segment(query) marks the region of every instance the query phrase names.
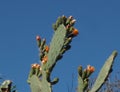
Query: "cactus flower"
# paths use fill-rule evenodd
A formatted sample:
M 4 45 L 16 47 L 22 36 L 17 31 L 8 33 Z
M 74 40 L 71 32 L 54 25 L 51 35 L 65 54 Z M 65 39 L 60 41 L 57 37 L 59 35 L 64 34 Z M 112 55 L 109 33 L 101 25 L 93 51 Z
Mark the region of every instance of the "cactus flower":
M 40 65 L 35 63 L 36 64 L 32 64 L 32 68 L 37 69 L 41 68 L 40 67 Z
M 88 65 L 87 68 L 87 70 L 91 72 L 91 73 L 95 71 L 95 68 L 92 66 Z
M 79 76 L 83 77 L 82 76 L 82 70 L 83 70 L 82 66 L 79 66 L 78 68 L 78 72 Z
M 48 61 L 48 57 L 46 56 L 45 55 L 42 59 L 42 63 L 44 64 Z
M 72 32 L 73 35 L 76 36 L 79 34 L 78 30 L 74 28 Z
M 45 46 L 45 51 L 48 52 L 49 50 L 49 46 Z

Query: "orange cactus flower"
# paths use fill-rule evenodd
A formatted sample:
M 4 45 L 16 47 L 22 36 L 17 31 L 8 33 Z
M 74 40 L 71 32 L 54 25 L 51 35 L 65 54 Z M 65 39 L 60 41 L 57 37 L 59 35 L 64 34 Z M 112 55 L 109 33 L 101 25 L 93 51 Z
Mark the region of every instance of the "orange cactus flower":
M 40 67 L 40 65 L 35 63 L 36 64 L 32 64 L 32 68 L 37 69 L 41 68 Z
M 40 40 L 41 39 L 40 36 L 36 36 L 36 40 Z
M 78 30 L 74 28 L 72 32 L 73 35 L 76 36 L 80 33 L 79 32 Z
M 48 52 L 49 50 L 49 46 L 45 46 L 45 51 Z
M 92 66 L 88 65 L 87 68 L 87 70 L 91 72 L 91 73 L 95 71 L 95 68 Z
M 45 64 L 48 60 L 48 56 L 44 56 L 42 60 L 42 63 Z
M 40 66 L 39 63 L 38 65 L 37 63 L 36 68 L 38 68 L 39 70 Z

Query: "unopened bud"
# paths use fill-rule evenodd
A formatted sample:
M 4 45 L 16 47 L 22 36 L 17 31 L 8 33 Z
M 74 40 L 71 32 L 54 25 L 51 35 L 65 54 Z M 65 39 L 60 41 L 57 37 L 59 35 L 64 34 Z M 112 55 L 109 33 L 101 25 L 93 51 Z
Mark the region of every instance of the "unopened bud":
M 44 46 L 46 43 L 46 39 L 43 39 L 41 43 L 40 49 L 43 50 Z
M 85 69 L 82 73 L 82 79 L 84 80 L 86 78 L 87 70 Z
M 41 39 L 40 36 L 36 36 L 36 40 L 40 40 Z
M 60 78 L 54 78 L 54 80 L 50 83 L 53 85 L 57 83 L 58 83 L 59 79 Z
M 72 32 L 73 35 L 76 36 L 80 33 L 79 32 L 78 30 L 74 28 Z
M 79 66 L 78 69 L 78 73 L 81 78 L 82 76 L 82 66 Z
M 36 36 L 37 44 L 39 48 L 41 44 L 41 40 L 40 36 Z

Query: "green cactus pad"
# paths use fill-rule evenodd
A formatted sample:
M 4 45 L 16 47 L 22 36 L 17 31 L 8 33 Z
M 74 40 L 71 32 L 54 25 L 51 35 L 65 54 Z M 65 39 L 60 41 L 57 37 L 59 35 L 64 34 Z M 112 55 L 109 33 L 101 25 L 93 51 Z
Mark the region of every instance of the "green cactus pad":
M 66 35 L 66 31 L 65 26 L 61 24 L 60 26 L 59 24 L 59 26 L 55 32 L 54 36 L 53 37 L 50 45 L 50 49 L 48 55 L 48 61 L 45 66 L 46 69 L 51 70 L 56 63 L 56 60 L 59 55 L 62 48 L 63 47 Z
M 106 80 L 111 71 L 113 63 L 114 63 L 114 60 L 117 55 L 117 51 L 113 51 L 112 53 L 106 61 L 101 70 L 92 88 L 90 92 L 98 92 L 98 91 Z
M 78 87 L 77 92 L 84 92 L 84 85 L 83 80 L 81 76 L 78 76 Z
M 30 81 L 31 92 L 43 92 L 41 90 L 41 86 L 42 86 L 40 81 L 38 77 L 35 75 L 33 75 L 30 79 L 31 83 Z

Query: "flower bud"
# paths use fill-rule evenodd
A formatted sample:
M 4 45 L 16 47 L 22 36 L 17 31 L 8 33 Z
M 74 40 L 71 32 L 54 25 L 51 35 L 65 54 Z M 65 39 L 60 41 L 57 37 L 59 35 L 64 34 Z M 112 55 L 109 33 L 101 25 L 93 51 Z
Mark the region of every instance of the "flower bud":
M 66 24 L 70 24 L 71 21 L 73 17 L 71 16 L 69 16 L 66 21 Z
M 87 70 L 85 69 L 82 73 L 82 79 L 84 80 L 85 79 L 87 74 Z
M 78 73 L 81 78 L 82 76 L 82 66 L 79 66 L 78 69 Z
M 48 56 L 44 56 L 42 59 L 42 63 L 45 64 L 46 64 L 48 60 Z
M 78 30 L 74 28 L 72 32 L 73 35 L 76 36 L 79 34 Z
M 70 25 L 73 26 L 75 24 L 76 20 L 74 18 L 72 21 L 71 19 Z
M 95 68 L 92 66 L 88 65 L 87 68 L 87 70 L 91 72 L 91 73 L 95 71 Z
M 39 69 L 40 67 L 40 65 L 35 63 L 34 65 L 33 63 L 31 67 L 34 69 Z
M 63 15 L 62 18 L 62 22 L 65 26 L 66 19 L 67 20 L 66 16 Z
M 58 83 L 59 79 L 60 78 L 54 78 L 52 82 L 50 83 L 53 85 L 57 83 Z
M 48 52 L 49 50 L 49 46 L 45 46 L 45 51 Z
M 53 24 L 52 26 L 55 32 L 57 29 L 57 28 L 56 24 Z
M 40 36 L 36 36 L 37 44 L 39 48 L 41 44 L 41 40 Z
M 36 40 L 41 40 L 40 36 L 36 36 Z

